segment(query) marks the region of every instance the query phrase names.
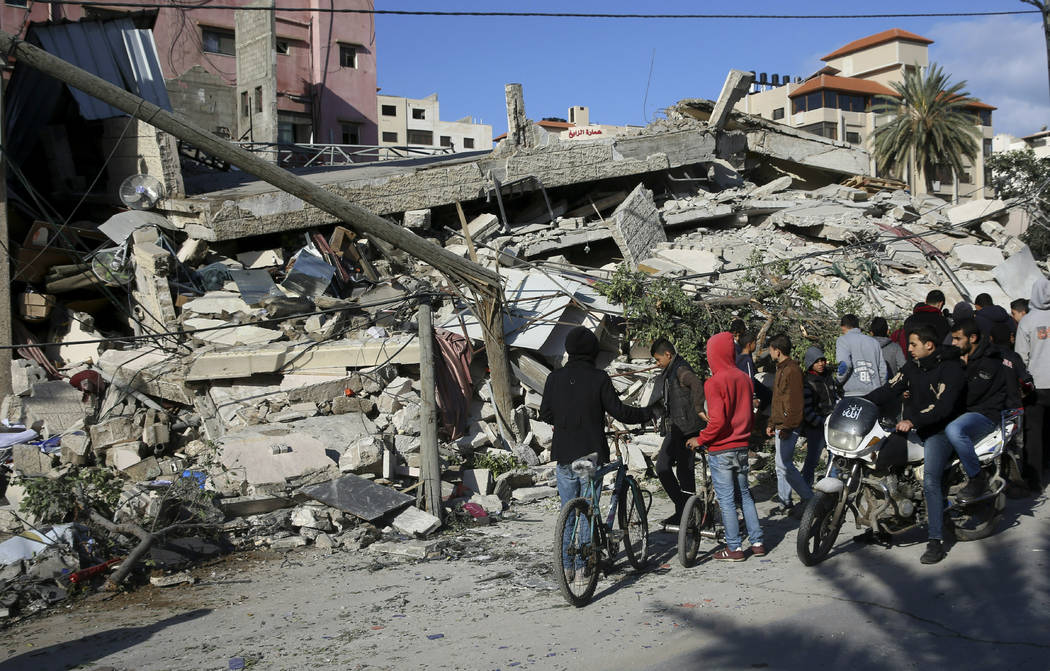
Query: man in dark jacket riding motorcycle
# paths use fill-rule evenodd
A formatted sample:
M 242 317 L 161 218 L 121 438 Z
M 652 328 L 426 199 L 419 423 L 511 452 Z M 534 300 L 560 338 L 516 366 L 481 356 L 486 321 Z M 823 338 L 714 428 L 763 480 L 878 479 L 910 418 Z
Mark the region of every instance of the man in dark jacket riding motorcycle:
M 924 446 L 923 486 L 928 518 L 928 545 L 920 561 L 925 564 L 937 563 L 944 558 L 943 537 L 943 520 L 945 504 L 942 487 L 943 473 L 954 450 L 944 432 L 951 420 L 960 415 L 964 408 L 966 375 L 956 347 L 939 345 L 943 339 L 935 329 L 927 325 L 917 325 L 908 334 L 908 353 L 913 357 L 887 384 L 866 395 L 867 399 L 881 406 L 888 405 L 907 393 L 903 409 L 903 417 L 896 426 L 896 430 L 906 435 L 914 429 Z

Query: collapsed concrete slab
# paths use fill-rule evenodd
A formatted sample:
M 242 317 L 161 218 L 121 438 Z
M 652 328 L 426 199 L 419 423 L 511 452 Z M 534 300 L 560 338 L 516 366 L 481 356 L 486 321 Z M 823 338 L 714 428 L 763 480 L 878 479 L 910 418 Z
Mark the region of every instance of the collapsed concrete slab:
M 295 431 L 291 428 L 281 427 L 254 427 L 226 435 L 219 441 L 221 462 L 228 476 L 255 486 L 275 485 L 280 486 L 309 484 L 328 480 L 339 475 L 337 464 L 327 452 L 327 445 L 314 437 Z
M 641 260 L 649 257 L 654 246 L 667 240 L 658 211 L 655 205 L 652 192 L 640 183 L 616 209 L 610 219 L 605 221 L 611 230 L 613 238 L 623 255 L 624 261 L 636 267 Z
M 111 380 L 123 387 L 185 405 L 193 405 L 193 393 L 186 387 L 179 355 L 167 353 L 162 350 L 149 347 L 132 350 L 107 350 L 99 358 L 98 367 L 106 378 Z

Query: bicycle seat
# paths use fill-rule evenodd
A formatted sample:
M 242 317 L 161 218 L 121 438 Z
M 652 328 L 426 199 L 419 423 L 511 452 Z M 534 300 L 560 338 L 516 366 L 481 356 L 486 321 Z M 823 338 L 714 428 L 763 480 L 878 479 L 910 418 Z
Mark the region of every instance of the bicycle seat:
M 572 462 L 571 469 L 580 479 L 588 478 L 592 478 L 597 468 L 597 453 L 592 453 Z

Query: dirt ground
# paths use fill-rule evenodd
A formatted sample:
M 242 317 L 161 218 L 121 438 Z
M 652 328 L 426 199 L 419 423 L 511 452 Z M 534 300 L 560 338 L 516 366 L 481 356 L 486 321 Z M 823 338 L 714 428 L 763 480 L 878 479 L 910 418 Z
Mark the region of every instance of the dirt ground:
M 956 544 L 942 564 L 924 567 L 918 560 L 926 541 L 921 530 L 904 534 L 890 550 L 850 542 L 856 532 L 849 521 L 831 558 L 815 568 L 802 567 L 795 554 L 795 519 L 768 516 L 770 503 L 758 504 L 771 554 L 731 565 L 708 561 L 686 570 L 675 559 L 675 536 L 653 531 L 653 568 L 639 574 L 619 563 L 617 572 L 601 581 L 594 602 L 581 610 L 565 604 L 549 570 L 557 498 L 515 507 L 504 523 L 441 535 L 446 544 L 439 559 L 407 560 L 367 550 L 356 552 L 307 550 L 239 553 L 194 570 L 198 583 L 166 588 L 146 587 L 102 601 L 86 599 L 13 626 L 0 633 L 0 669 L 38 671 L 57 669 L 188 670 L 236 668 L 241 658 L 250 669 L 660 669 L 664 668 L 775 669 L 1050 668 L 1050 517 L 1045 498 L 1010 501 L 998 533 L 983 541 Z M 649 517 L 658 520 L 670 512 L 666 499 L 657 498 Z

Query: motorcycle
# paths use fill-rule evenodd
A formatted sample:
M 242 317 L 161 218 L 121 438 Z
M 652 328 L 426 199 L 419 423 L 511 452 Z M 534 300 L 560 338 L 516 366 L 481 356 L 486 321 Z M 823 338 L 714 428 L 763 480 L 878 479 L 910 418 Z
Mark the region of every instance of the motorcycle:
M 905 437 L 895 433 L 895 425 L 881 417 L 878 407 L 870 401 L 855 396 L 840 400 L 825 422 L 824 433 L 830 458 L 827 475 L 814 485 L 814 494 L 804 510 L 797 537 L 797 555 L 804 565 L 813 566 L 826 558 L 834 545 L 848 510 L 852 512 L 858 530 L 866 526 L 878 535 L 897 534 L 922 524 L 927 519 L 923 487 L 923 446 L 914 430 Z M 952 499 L 950 494 L 965 482 L 965 476 L 957 457 L 947 467 L 942 481 L 947 502 L 945 509 L 945 528 L 961 541 L 977 540 L 991 535 L 1000 519 L 1005 503 L 1004 457 L 1018 461 L 1015 437 L 1020 433 L 1022 409 L 1004 412 L 1000 426 L 975 444 L 975 449 L 989 483 L 988 493 L 979 498 L 963 503 Z M 879 459 L 880 450 L 887 448 L 891 440 L 906 441 L 906 452 L 899 443 L 885 454 L 897 457 Z

